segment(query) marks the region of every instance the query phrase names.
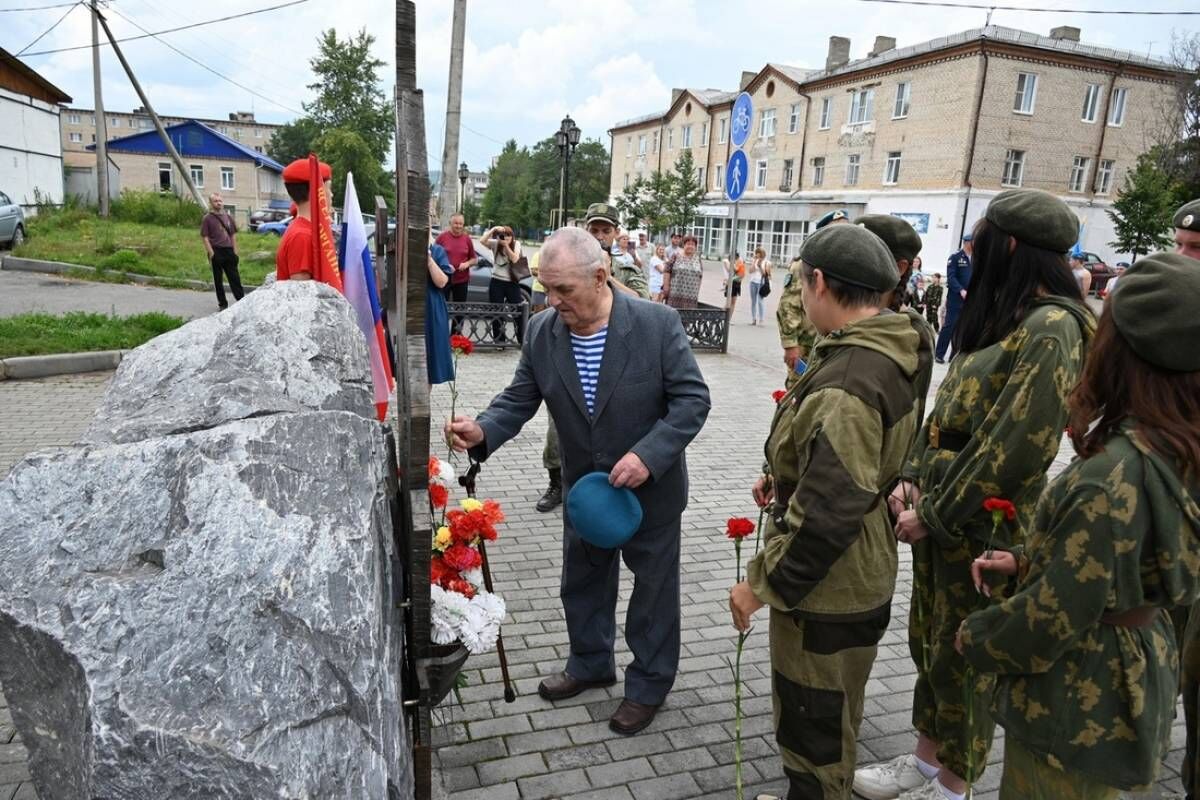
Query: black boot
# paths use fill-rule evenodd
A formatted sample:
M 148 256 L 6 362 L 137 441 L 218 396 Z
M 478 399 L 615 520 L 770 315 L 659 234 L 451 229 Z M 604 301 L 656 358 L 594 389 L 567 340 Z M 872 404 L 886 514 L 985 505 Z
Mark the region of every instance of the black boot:
M 546 491 L 536 504 L 536 509 L 540 512 L 549 512 L 561 504 L 563 499 L 562 494 L 561 469 L 551 469 L 549 472 L 549 485 Z

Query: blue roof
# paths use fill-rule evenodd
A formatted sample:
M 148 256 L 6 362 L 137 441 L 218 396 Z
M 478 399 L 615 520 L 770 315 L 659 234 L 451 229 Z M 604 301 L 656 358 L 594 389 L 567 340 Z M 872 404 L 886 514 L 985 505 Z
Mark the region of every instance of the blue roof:
M 195 120 L 190 120 L 165 127 L 166 132 L 181 156 L 202 157 L 221 159 L 252 160 L 260 166 L 282 173 L 283 166 L 265 155 Z M 109 151 L 166 154 L 167 150 L 156 130 L 151 129 L 135 134 L 110 140 L 106 143 Z M 87 149 L 92 150 L 96 147 L 93 143 Z

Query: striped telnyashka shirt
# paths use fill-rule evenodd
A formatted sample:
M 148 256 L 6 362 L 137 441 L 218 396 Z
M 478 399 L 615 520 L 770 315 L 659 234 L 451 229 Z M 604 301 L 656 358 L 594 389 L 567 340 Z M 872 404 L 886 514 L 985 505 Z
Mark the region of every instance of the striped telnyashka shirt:
M 606 338 L 607 326 L 591 336 L 581 336 L 571 333 L 573 353 L 589 416 L 593 414 L 597 385 Z

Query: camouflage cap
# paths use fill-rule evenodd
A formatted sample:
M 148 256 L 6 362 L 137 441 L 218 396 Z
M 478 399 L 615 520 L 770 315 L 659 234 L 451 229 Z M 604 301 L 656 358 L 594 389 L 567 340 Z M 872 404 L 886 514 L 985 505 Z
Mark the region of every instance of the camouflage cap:
M 806 265 L 820 269 L 829 276 L 848 284 L 880 292 L 887 292 L 895 288 L 900 279 L 895 260 L 883 240 L 866 228 L 855 225 L 833 225 L 812 234 L 805 241 L 800 252 L 800 257 Z
M 1079 219 L 1064 202 L 1048 192 L 1034 189 L 1015 189 L 1001 192 L 991 200 L 985 213 L 986 219 L 1000 229 L 1020 241 L 1033 246 L 1059 253 L 1066 253 L 1079 240 Z
M 911 263 L 922 249 L 922 241 L 912 225 L 898 217 L 886 214 L 869 214 L 857 218 L 854 224 L 864 227 L 880 238 L 892 253 L 894 260 L 905 260 Z
M 1113 320 L 1118 330 L 1139 357 L 1157 367 L 1180 372 L 1200 372 L 1200 349 L 1193 344 L 1200 340 L 1200 273 L 1195 260 L 1176 253 L 1157 253 L 1139 260 L 1120 277 L 1110 300 Z
M 1186 203 L 1178 209 L 1173 218 L 1173 226 L 1178 229 L 1185 229 L 1200 232 L 1200 198 Z
M 619 214 L 616 208 L 606 203 L 593 203 L 588 207 L 585 219 L 585 224 L 597 220 L 603 220 L 608 222 L 615 226 L 619 226 Z
M 834 222 L 844 221 L 848 221 L 848 213 L 843 209 L 837 209 L 826 214 L 819 219 L 815 225 L 815 230 L 820 230 Z

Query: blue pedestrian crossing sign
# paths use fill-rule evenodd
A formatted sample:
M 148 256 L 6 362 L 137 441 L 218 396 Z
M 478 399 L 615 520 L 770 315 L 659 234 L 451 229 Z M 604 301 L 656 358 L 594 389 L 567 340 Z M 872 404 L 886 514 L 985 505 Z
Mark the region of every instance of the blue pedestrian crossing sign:
M 731 114 L 731 138 L 733 146 L 740 149 L 748 138 L 753 122 L 753 112 L 751 96 L 743 91 L 736 99 Z
M 738 201 L 745 191 L 749 176 L 748 160 L 744 152 L 739 149 L 732 153 L 726 166 L 725 175 L 725 193 L 728 199 L 734 202 Z

